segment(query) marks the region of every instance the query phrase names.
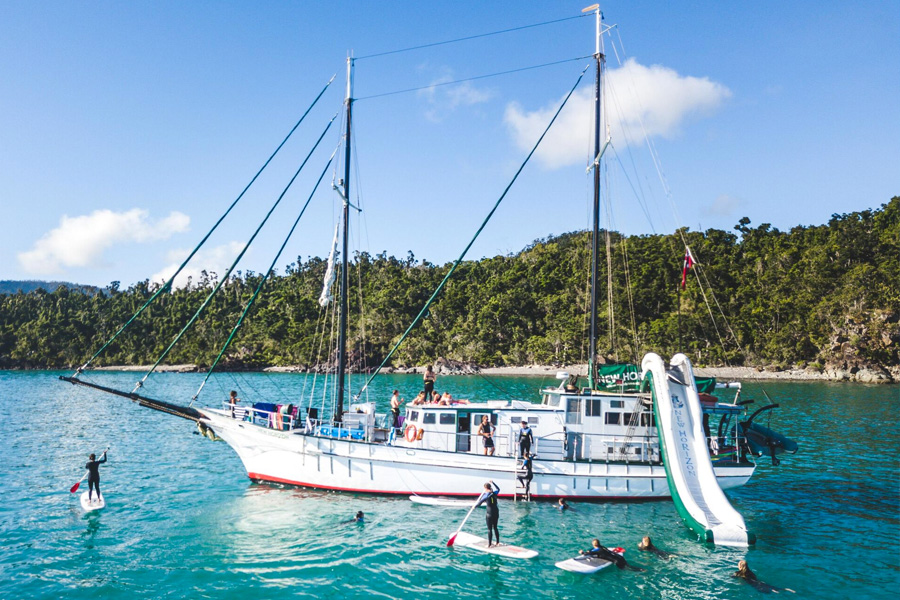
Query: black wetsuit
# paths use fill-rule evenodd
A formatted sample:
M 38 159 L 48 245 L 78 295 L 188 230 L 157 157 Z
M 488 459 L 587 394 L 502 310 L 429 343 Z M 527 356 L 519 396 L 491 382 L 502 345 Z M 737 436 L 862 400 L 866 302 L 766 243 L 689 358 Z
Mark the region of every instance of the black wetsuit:
M 643 571 L 643 569 L 628 564 L 624 557 L 602 546 L 598 548 L 593 548 L 585 553 L 585 555 L 602 559 L 612 562 L 620 569 L 628 569 L 638 571 Z
M 640 550 L 654 553 L 657 556 L 663 559 L 670 559 L 670 553 L 659 549 L 652 544 L 648 547 L 646 547 L 639 545 Z
M 522 469 L 526 470 L 524 476 L 517 477 L 518 480 L 525 488 L 526 497 L 530 490 L 530 484 L 533 478 L 533 458 L 529 456 L 523 460 Z
M 499 487 L 493 483 L 494 490 L 491 492 L 484 492 L 481 499 L 478 504 L 486 503 L 486 523 L 488 531 L 488 544 L 492 544 L 492 536 L 496 535 L 496 543 L 499 544 L 500 540 L 498 525 L 499 519 L 499 508 L 498 499 Z
M 484 433 L 483 440 L 483 447 L 486 449 L 494 449 L 494 444 L 492 436 L 493 430 L 493 426 L 489 423 L 482 423 L 479 428 L 478 433 L 480 434 Z
M 88 471 L 89 498 L 92 498 L 92 491 L 96 489 L 97 497 L 100 498 L 100 488 L 99 465 L 106 462 L 106 455 L 104 452 L 100 460 L 90 461 L 86 464 L 86 468 Z
M 518 435 L 518 439 L 520 448 L 520 455 L 523 456 L 525 455 L 526 451 L 530 453 L 531 446 L 533 441 L 533 435 L 529 426 L 525 428 L 521 428 Z
M 430 378 L 426 376 L 423 378 L 425 397 L 426 395 L 426 401 L 430 401 L 433 394 L 435 379 L 433 374 Z

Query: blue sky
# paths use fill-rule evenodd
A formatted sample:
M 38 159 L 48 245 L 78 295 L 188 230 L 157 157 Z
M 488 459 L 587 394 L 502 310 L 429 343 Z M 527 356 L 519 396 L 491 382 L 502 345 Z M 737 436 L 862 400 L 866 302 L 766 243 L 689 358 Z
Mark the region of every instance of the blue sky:
M 125 285 L 162 274 L 196 243 L 243 187 L 333 74 L 338 78 L 258 184 L 215 236 L 193 271 L 206 267 L 221 272 L 273 201 L 343 100 L 345 58 L 349 50 L 358 56 L 575 16 L 588 2 L 189 2 L 0 2 L 0 279 L 61 279 L 103 286 L 116 279 Z M 668 3 L 613 0 L 601 6 L 629 58 L 607 46 L 614 99 L 613 145 L 622 162 L 639 166 L 635 175 L 609 175 L 615 228 L 630 233 L 668 232 L 677 226 L 731 229 L 742 216 L 782 228 L 826 222 L 832 214 L 878 207 L 900 191 L 900 2 Z M 587 59 L 495 78 L 358 101 L 354 110 L 358 177 L 352 185 L 365 212 L 354 228 L 354 248 L 441 263 L 456 258 L 508 182 L 551 112 L 588 63 Z M 537 238 L 587 227 L 591 179 L 585 174 L 590 81 L 586 78 L 554 135 L 526 170 L 470 253 L 470 258 L 516 252 Z M 588 55 L 593 51 L 593 19 L 579 18 L 543 27 L 356 62 L 357 98 Z M 338 140 L 339 127 L 332 129 L 243 266 L 258 271 L 266 267 Z M 328 252 L 338 201 L 327 184 L 317 195 L 280 264 Z M 629 139 L 641 125 L 648 131 L 677 210 L 677 219 L 640 142 Z M 652 222 L 639 207 L 631 186 L 639 190 Z

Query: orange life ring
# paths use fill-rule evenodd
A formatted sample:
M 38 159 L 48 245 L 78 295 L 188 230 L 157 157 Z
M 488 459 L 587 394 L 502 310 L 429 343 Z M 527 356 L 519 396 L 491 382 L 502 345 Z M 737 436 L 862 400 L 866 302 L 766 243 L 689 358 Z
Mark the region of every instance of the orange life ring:
M 417 430 L 415 426 L 411 424 L 407 426 L 404 434 L 405 438 L 408 442 L 412 442 L 416 441 L 417 437 Z
M 419 441 L 423 440 L 424 430 L 425 429 L 421 428 L 419 430 L 418 428 L 418 433 L 416 439 Z

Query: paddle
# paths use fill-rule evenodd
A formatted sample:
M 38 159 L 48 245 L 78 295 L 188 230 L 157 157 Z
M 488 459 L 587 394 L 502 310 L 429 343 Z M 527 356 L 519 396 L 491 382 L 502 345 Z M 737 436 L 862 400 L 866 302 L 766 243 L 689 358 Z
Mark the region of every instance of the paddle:
M 453 535 L 448 539 L 447 546 L 452 547 L 458 534 L 462 529 L 468 519 L 474 510 L 480 503 L 482 499 L 481 494 L 468 512 L 459 527 Z
M 81 481 L 82 483 L 87 476 L 89 474 L 86 472 L 83 477 L 70 488 L 70 493 L 75 493 L 78 489 L 80 485 Z
M 89 472 L 86 472 L 80 480 L 73 485 L 70 489 L 70 493 L 74 493 L 79 489 L 80 483 L 84 481 L 84 479 L 88 476 Z M 101 456 L 106 455 L 109 449 L 109 447 L 107 447 L 107 448 L 103 453 Z

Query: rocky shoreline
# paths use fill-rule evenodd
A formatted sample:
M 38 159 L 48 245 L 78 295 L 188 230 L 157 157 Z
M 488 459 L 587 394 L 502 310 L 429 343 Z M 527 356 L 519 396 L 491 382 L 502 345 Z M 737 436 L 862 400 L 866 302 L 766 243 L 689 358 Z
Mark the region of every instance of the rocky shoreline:
M 758 380 L 807 381 L 842 381 L 875 384 L 900 383 L 900 365 L 889 368 L 877 366 L 863 366 L 851 367 L 840 365 L 820 369 L 811 367 L 803 368 L 796 367 L 787 369 L 754 367 L 695 367 L 697 375 L 715 377 L 721 380 L 753 381 Z M 442 376 L 467 375 L 555 377 L 561 371 L 584 376 L 587 372 L 587 364 L 560 366 L 536 365 L 517 366 L 486 367 L 439 358 L 434 364 L 435 372 Z M 180 373 L 196 372 L 202 370 L 198 365 L 190 364 L 175 365 L 161 365 L 156 368 L 157 372 Z M 275 366 L 262 369 L 264 373 L 299 373 L 325 370 L 296 366 Z M 150 366 L 132 366 L 101 366 L 94 370 L 103 371 L 146 372 Z M 383 372 L 399 374 L 420 374 L 424 372 L 424 366 L 410 367 L 388 367 Z

